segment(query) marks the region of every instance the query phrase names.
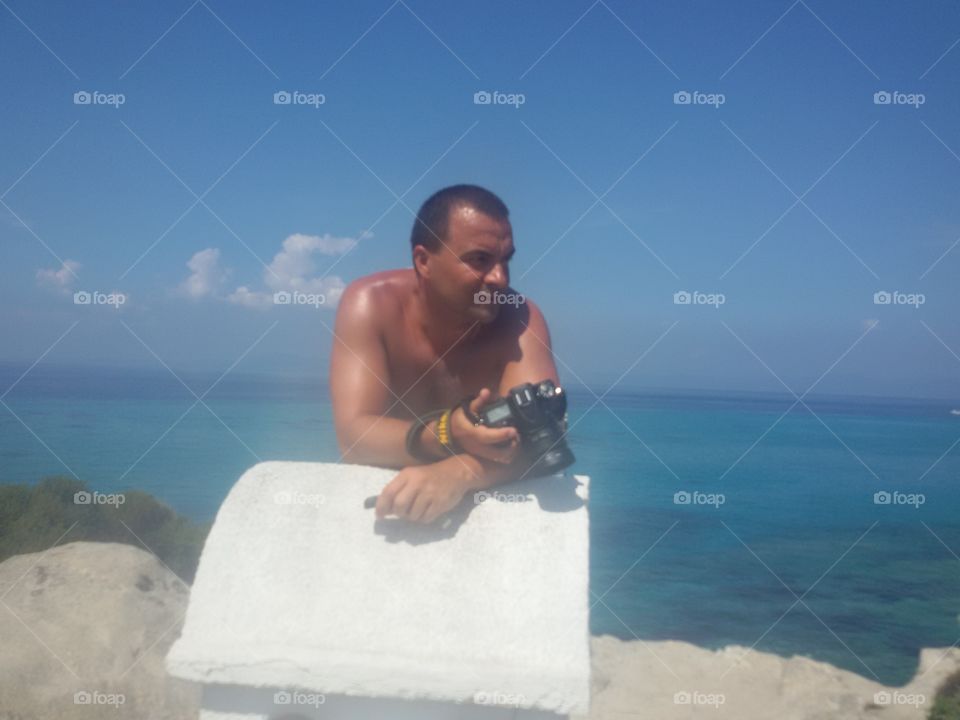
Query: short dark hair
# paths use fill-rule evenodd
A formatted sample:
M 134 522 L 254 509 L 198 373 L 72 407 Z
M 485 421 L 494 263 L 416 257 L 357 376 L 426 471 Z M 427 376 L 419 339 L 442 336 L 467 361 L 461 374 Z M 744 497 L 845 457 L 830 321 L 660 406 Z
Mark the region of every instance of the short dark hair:
M 436 252 L 447 235 L 450 212 L 462 206 L 472 207 L 482 213 L 497 219 L 507 220 L 509 216 L 509 209 L 498 196 L 486 189 L 479 186 L 467 184 L 460 184 L 443 188 L 429 197 L 420 208 L 415 220 L 411 236 L 411 248 L 421 244 L 431 252 Z

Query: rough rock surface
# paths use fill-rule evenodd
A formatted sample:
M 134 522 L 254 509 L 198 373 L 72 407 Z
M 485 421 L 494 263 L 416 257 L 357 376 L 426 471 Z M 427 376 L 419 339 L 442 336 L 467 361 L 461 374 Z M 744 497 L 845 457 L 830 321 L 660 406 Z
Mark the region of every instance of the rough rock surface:
M 923 649 L 919 667 L 912 681 L 902 688 L 887 687 L 854 673 L 800 656 L 786 658 L 733 645 L 715 651 L 676 641 L 645 642 L 620 640 L 611 636 L 592 637 L 592 671 L 591 720 L 608 720 L 641 717 L 663 720 L 699 718 L 750 720 L 920 720 L 927 717 L 937 689 L 949 675 L 960 671 L 960 648 Z
M 105 718 L 147 720 L 196 720 L 199 711 L 200 687 L 168 677 L 162 660 L 181 629 L 190 589 L 152 555 L 131 545 L 77 542 L 39 553 L 17 556 L 0 563 L 0 720 L 89 720 Z M 854 673 L 802 657 L 786 658 L 733 645 L 716 651 L 677 641 L 640 642 L 604 636 L 591 638 L 593 684 L 590 720 L 624 720 L 629 718 L 743 720 L 919 720 L 926 717 L 937 689 L 948 676 L 960 671 L 960 648 L 922 650 L 919 669 L 911 682 L 902 688 L 888 688 Z
M 150 553 L 126 544 L 78 542 L 52 548 L 45 552 L 14 556 L 0 564 L 0 720 L 133 718 L 158 720 L 196 718 L 199 705 L 199 687 L 168 677 L 162 659 L 179 632 L 189 595 L 189 588 Z

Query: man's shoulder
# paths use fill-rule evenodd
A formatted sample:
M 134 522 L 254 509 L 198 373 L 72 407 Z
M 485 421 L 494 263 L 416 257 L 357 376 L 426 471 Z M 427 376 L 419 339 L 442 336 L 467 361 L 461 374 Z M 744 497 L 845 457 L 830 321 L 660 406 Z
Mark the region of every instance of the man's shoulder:
M 356 279 L 347 285 L 337 305 L 341 313 L 357 318 L 363 317 L 368 319 L 383 318 L 392 309 L 397 309 L 402 301 L 412 289 L 414 273 L 412 269 L 396 269 L 376 272 Z
M 505 303 L 500 318 L 508 326 L 525 330 L 530 326 L 537 328 L 545 324 L 545 319 L 541 310 L 532 299 L 510 288 L 507 294 L 511 297 L 511 302 Z

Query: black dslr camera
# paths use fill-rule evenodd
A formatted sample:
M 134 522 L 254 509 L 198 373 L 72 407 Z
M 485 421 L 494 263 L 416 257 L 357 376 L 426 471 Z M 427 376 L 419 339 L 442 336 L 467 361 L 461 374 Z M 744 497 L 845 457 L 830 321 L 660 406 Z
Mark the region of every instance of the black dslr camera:
M 480 424 L 493 428 L 513 426 L 519 431 L 522 455 L 528 459 L 530 468 L 527 473 L 532 477 L 556 473 L 574 463 L 575 457 L 565 441 L 567 400 L 564 391 L 551 380 L 546 379 L 537 384 L 525 383 L 511 389 L 505 398 L 498 399 L 481 408 L 477 420 Z

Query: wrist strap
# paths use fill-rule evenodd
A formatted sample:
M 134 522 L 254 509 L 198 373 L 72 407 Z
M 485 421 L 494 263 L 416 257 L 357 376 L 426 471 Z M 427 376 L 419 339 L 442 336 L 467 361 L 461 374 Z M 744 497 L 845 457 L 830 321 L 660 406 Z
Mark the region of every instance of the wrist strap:
M 481 425 L 482 422 L 481 418 L 474 414 L 470 409 L 469 404 L 475 399 L 476 395 L 470 395 L 462 399 L 451 411 L 451 413 L 458 407 L 462 408 L 467 419 L 474 425 Z
M 423 450 L 420 441 L 420 435 L 429 422 L 440 417 L 445 411 L 433 411 L 421 417 L 417 415 L 407 431 L 405 443 L 406 449 L 409 455 L 425 462 L 431 462 L 438 459 Z

